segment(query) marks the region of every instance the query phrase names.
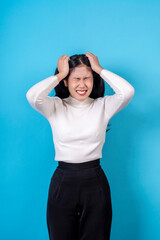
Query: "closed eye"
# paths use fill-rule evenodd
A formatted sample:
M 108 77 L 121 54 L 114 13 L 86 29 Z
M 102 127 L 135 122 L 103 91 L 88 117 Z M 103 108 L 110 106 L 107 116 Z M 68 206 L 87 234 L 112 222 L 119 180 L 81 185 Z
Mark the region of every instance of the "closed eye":
M 75 78 L 72 79 L 81 79 L 79 78 L 73 77 Z M 91 78 L 89 77 L 85 77 L 84 79 Z

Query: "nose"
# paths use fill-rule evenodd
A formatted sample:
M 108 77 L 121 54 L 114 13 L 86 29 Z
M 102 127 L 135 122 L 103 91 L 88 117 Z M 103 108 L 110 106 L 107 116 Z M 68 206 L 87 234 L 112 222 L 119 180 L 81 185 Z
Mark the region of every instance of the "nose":
M 85 82 L 82 78 L 79 83 L 79 86 L 84 87 L 85 86 Z

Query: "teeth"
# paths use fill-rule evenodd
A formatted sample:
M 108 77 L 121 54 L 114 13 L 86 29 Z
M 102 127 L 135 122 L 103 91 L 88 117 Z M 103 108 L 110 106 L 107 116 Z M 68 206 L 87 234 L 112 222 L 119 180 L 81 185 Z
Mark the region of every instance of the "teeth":
M 76 92 L 82 93 L 86 92 L 84 91 L 78 91 Z

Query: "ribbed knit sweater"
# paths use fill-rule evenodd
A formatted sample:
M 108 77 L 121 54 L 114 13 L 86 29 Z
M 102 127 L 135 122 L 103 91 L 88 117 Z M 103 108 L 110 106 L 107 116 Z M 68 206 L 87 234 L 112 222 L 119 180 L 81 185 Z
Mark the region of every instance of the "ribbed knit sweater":
M 55 75 L 49 77 L 39 82 L 31 87 L 26 94 L 27 99 L 31 106 L 45 117 L 49 121 L 52 131 L 53 139 L 55 150 L 55 161 L 63 161 L 71 163 L 79 163 L 94 160 L 102 157 L 102 150 L 105 140 L 107 126 L 110 119 L 128 105 L 134 95 L 135 91 L 132 85 L 122 77 L 106 69 L 102 69 L 100 75 L 110 86 L 114 90 L 115 94 L 102 97 L 95 99 L 88 97 L 84 100 L 80 101 L 70 95 L 69 97 L 62 99 L 56 96 L 52 97 L 48 96 L 51 91 L 59 84 L 58 77 Z

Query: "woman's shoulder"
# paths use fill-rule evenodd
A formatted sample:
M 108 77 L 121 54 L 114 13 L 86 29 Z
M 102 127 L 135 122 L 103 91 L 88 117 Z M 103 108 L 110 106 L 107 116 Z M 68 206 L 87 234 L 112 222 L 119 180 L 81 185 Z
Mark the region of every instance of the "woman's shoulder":
M 98 103 L 100 103 L 98 102 L 104 103 L 105 99 L 106 99 L 110 96 L 108 95 L 107 95 L 103 97 L 99 97 L 93 100 Z

